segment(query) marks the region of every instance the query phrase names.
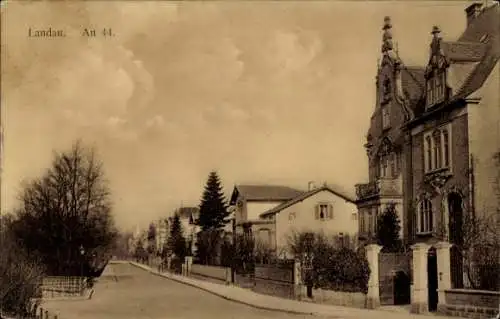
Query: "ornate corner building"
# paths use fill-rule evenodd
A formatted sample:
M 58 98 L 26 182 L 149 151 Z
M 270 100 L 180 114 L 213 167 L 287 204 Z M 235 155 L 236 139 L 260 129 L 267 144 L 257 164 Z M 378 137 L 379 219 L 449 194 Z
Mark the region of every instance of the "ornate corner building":
M 427 66 L 407 66 L 394 47 L 391 18 L 386 17 L 383 24 L 382 53 L 376 77 L 376 104 L 373 112 L 365 146 L 367 152 L 369 169 L 369 183 L 356 185 L 360 240 L 368 240 L 375 233 L 377 217 L 389 203 L 395 203 L 401 222 L 401 236 L 406 244 L 421 242 L 433 243 L 442 238 L 456 244 L 461 242 L 461 231 L 466 214 L 494 219 L 495 225 L 500 224 L 499 211 L 500 204 L 498 188 L 499 172 L 498 161 L 495 156 L 500 150 L 500 7 L 498 3 L 486 6 L 481 3 L 473 3 L 465 9 L 466 27 L 458 39 L 452 41 L 444 40 L 439 26 L 430 27 L 430 52 Z M 452 271 L 453 287 L 464 286 L 458 259 Z

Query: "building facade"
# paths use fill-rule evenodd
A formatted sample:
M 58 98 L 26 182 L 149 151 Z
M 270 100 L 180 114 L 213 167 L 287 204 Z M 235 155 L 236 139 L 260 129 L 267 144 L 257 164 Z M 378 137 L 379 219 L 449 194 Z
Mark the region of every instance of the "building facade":
M 353 244 L 352 239 L 356 239 L 358 231 L 358 226 L 356 206 L 353 198 L 343 194 L 325 185 L 321 187 L 310 190 L 261 214 L 261 219 L 273 221 L 274 234 L 268 230 L 261 228 L 257 236 L 261 239 L 277 249 L 277 255 L 283 257 L 292 258 L 293 256 L 288 247 L 291 236 L 295 233 L 306 232 L 311 232 L 322 234 L 330 239 L 336 238 L 341 241 L 340 245 L 348 245 Z
M 360 216 L 360 237 L 364 239 L 374 232 L 377 214 L 384 210 L 383 204 L 389 202 L 395 202 L 402 225 L 402 237 L 407 244 L 422 242 L 431 244 L 444 239 L 459 247 L 463 238 L 464 224 L 469 216 L 473 216 L 488 220 L 498 228 L 500 221 L 498 184 L 499 179 L 498 152 L 500 148 L 500 65 L 500 7 L 498 3 L 486 6 L 481 3 L 473 3 L 465 9 L 466 27 L 460 37 L 452 41 L 444 40 L 440 29 L 437 25 L 431 28 L 430 53 L 427 65 L 419 67 L 407 67 L 393 48 L 390 17 L 385 18 L 381 62 L 377 76 L 377 100 L 365 146 L 368 154 L 370 171 L 369 183 L 357 185 L 357 203 Z M 462 260 L 452 248 L 452 288 L 464 287 Z

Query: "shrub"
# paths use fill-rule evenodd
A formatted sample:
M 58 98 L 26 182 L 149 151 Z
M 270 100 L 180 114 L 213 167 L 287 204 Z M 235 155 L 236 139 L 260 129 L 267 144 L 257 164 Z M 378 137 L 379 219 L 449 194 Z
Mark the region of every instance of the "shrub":
M 339 291 L 367 293 L 368 282 L 370 273 L 368 262 L 364 254 L 361 252 L 356 251 L 354 247 L 345 247 L 339 246 L 336 240 L 330 240 L 322 234 L 317 234 L 309 232 L 297 233 L 290 237 L 290 249 L 301 262 L 304 267 L 305 261 L 305 255 L 312 256 L 312 270 L 304 270 L 304 277 L 306 284 L 310 284 L 317 288 L 321 288 Z
M 4 314 L 19 316 L 27 316 L 33 305 L 31 299 L 39 297 L 41 293 L 39 285 L 43 277 L 43 273 L 37 262 L 30 259 L 24 251 L 14 240 L 9 231 L 10 221 L 8 218 L 2 217 L 0 221 L 0 234 L 2 241 L 0 248 L 0 308 Z

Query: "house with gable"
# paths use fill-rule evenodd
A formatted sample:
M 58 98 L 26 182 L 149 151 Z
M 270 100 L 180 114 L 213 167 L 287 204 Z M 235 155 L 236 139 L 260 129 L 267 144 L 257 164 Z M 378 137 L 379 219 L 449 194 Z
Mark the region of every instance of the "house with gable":
M 191 248 L 191 252 L 194 253 L 195 247 L 196 235 L 199 230 L 199 228 L 196 223 L 198 219 L 199 215 L 199 207 L 181 207 L 175 210 L 174 215 L 178 215 L 180 220 L 184 238 L 185 238 L 187 246 Z M 170 217 L 170 225 L 171 223 L 173 217 Z
M 498 192 L 499 170 L 497 153 L 500 149 L 500 5 L 474 2 L 465 9 L 464 19 L 465 29 L 457 39 L 444 39 L 445 31 L 436 26 L 430 27 L 430 52 L 427 64 L 419 67 L 408 67 L 393 48 L 391 19 L 386 16 L 383 27 L 382 56 L 376 79 L 376 101 L 365 146 L 367 151 L 369 167 L 369 183 L 356 185 L 360 240 L 368 239 L 374 232 L 377 217 L 388 203 L 395 203 L 402 223 L 401 235 L 406 244 L 422 242 L 432 245 L 443 238 L 452 244 L 461 244 L 463 227 L 466 216 L 475 216 L 491 220 L 491 224 L 500 229 L 500 201 Z M 451 258 L 451 288 L 461 288 L 468 285 L 459 254 L 452 245 Z
M 275 230 L 273 221 L 270 219 L 262 219 L 259 215 L 273 208 L 302 194 L 304 191 L 281 185 L 235 185 L 229 203 L 234 215 L 234 220 L 237 233 L 244 233 L 253 235 L 258 234 L 260 239 L 266 237 L 266 242 L 270 243 L 272 249 L 276 249 L 274 242 Z
M 271 220 L 275 234 L 268 240 L 275 241 L 271 244 L 277 248 L 277 253 L 278 257 L 293 257 L 293 254 L 288 250 L 289 238 L 293 233 L 306 231 L 322 234 L 331 239 L 335 237 L 339 240 L 339 245 L 349 245 L 355 243 L 352 239 L 356 239 L 358 230 L 357 212 L 354 197 L 341 192 L 330 186 L 325 184 L 320 187 L 314 188 L 260 214 L 260 218 L 264 220 Z

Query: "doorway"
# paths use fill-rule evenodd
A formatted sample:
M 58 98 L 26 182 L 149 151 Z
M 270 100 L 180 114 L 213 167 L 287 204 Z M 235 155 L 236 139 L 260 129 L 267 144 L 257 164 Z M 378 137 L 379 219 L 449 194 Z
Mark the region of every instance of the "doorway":
M 401 305 L 410 304 L 411 294 L 411 283 L 410 276 L 403 271 L 397 271 L 394 277 L 394 305 Z
M 438 281 L 437 260 L 436 249 L 432 247 L 428 253 L 427 267 L 428 279 L 428 309 L 430 312 L 434 312 L 437 310 L 438 300 L 438 291 L 437 293 L 438 285 Z

